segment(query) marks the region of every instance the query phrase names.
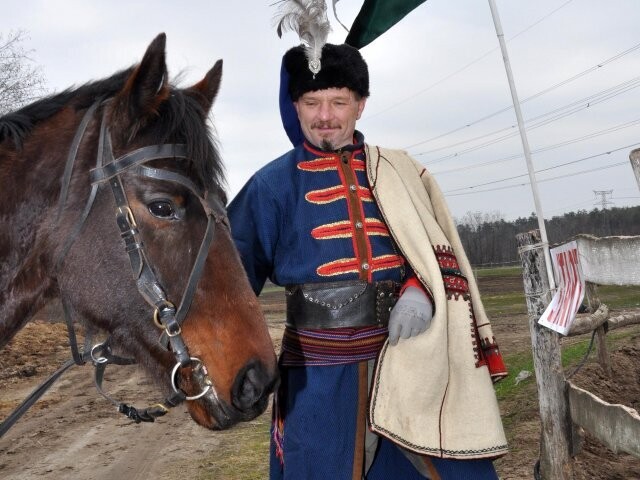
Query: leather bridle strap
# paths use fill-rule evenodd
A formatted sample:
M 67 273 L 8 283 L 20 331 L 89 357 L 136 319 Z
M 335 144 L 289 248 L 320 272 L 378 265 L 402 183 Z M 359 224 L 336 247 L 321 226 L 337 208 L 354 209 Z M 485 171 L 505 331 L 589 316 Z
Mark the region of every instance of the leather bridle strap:
M 105 164 L 103 168 L 93 169 L 90 173 L 90 179 L 92 184 L 102 182 L 116 176 L 134 166 L 157 159 L 166 158 L 187 158 L 186 147 L 184 144 L 162 144 L 160 145 L 153 145 L 140 148 L 122 156 L 117 159 Z M 105 140 L 110 142 L 108 135 Z
M 62 179 L 62 186 L 58 204 L 57 220 L 59 221 L 61 217 L 63 209 L 66 203 L 71 176 L 79 148 L 79 146 L 84 136 L 87 127 L 100 103 L 99 101 L 91 105 L 89 109 L 86 111 L 76 132 L 68 153 L 66 164 Z
M 100 132 L 104 142 L 103 154 L 112 160 L 101 168 L 92 170 L 90 175 L 94 185 L 107 181 L 112 191 L 116 205 L 116 221 L 125 244 L 125 248 L 128 255 L 138 290 L 143 297 L 154 309 L 157 322 L 163 326 L 170 341 L 173 352 L 181 366 L 190 364 L 190 357 L 180 333 L 181 327 L 176 318 L 176 310 L 174 304 L 167 299 L 166 293 L 150 265 L 142 243 L 134 216 L 130 208 L 120 176 L 125 171 L 133 167 L 151 160 L 172 156 L 176 158 L 186 158 L 186 148 L 183 144 L 155 145 L 141 148 L 117 159 L 113 159 L 110 136 L 106 128 Z M 213 224 L 208 213 L 210 209 L 205 207 L 207 214 L 207 230 L 190 276 L 181 304 L 190 305 L 195 288 L 191 283 L 197 283 L 202 270 L 198 265 L 204 265 L 210 244 L 213 238 Z M 162 176 L 159 169 L 149 169 L 153 174 L 153 178 L 174 181 L 179 178 L 182 185 L 186 185 L 203 203 L 202 194 L 189 179 L 175 172 L 168 172 L 169 175 Z
M 65 371 L 76 364 L 74 359 L 70 359 L 56 371 L 44 382 L 31 392 L 27 398 L 6 418 L 0 424 L 0 437 L 2 437 L 15 423 L 52 385 Z
M 175 306 L 168 300 L 164 291 L 148 261 L 135 219 L 128 204 L 125 192 L 120 178 L 116 175 L 109 180 L 109 184 L 112 190 L 116 204 L 116 221 L 122 237 L 125 243 L 125 248 L 129 258 L 137 288 L 142 296 L 156 311 L 161 325 L 166 329 L 171 340 L 171 345 L 177 360 L 183 367 L 190 363 L 190 357 L 180 333 L 180 326 L 175 319 Z
M 83 352 L 78 349 L 77 340 L 69 306 L 66 298 L 62 298 L 63 310 L 68 332 L 72 357 L 41 384 L 33 390 L 25 400 L 6 418 L 0 424 L 0 438 L 4 435 L 15 423 L 52 385 L 64 372 L 74 365 L 83 365 L 89 358 L 88 346 L 90 342 L 90 337 L 85 338 L 85 348 Z M 58 204 L 56 223 L 60 221 L 67 199 L 72 174 L 79 147 L 88 126 L 102 100 L 98 100 L 87 109 L 74 136 L 68 153 L 64 171 L 61 181 L 61 191 Z M 93 204 L 97 190 L 97 186 L 93 186 L 82 213 L 62 247 L 55 263 L 55 273 L 59 273 L 60 268 L 71 246 L 79 234 Z M 97 154 L 97 165 L 99 168 L 102 155 Z
M 94 103 L 86 112 L 77 131 L 71 146 L 69 152 L 62 180 L 61 192 L 58 205 L 57 224 L 60 221 L 67 197 L 70 184 L 71 176 L 79 148 L 81 142 L 89 122 L 93 116 L 97 107 L 103 102 L 100 100 Z M 59 272 L 63 262 L 71 247 L 80 233 L 94 203 L 98 188 L 98 185 L 92 185 L 91 190 L 82 213 L 74 225 L 70 234 L 67 238 L 59 254 L 55 264 L 56 275 Z M 101 167 L 102 157 L 102 144 L 99 142 L 98 151 L 96 158 L 96 168 Z
M 117 357 L 112 354 L 108 341 L 101 344 L 96 345 L 91 349 L 90 354 L 92 360 L 95 366 L 95 384 L 96 388 L 101 395 L 117 407 L 118 411 L 137 423 L 144 422 L 154 422 L 156 418 L 164 415 L 172 408 L 184 401 L 186 397 L 182 391 L 175 391 L 166 398 L 163 403 L 158 403 L 150 406 L 144 409 L 139 409 L 133 406 L 116 400 L 104 391 L 102 385 L 107 364 L 114 363 L 122 365 Z
M 197 285 L 202 274 L 208 250 L 213 239 L 214 230 L 214 222 L 229 227 L 222 203 L 216 196 L 208 194 L 194 184 L 191 180 L 184 176 L 175 172 L 142 166 L 136 169 L 136 173 L 146 177 L 180 184 L 192 191 L 200 200 L 203 208 L 208 218 L 207 227 L 186 287 L 183 293 L 181 302 L 176 314 L 176 320 L 179 325 L 182 325 L 191 304 Z M 162 336 L 166 341 L 166 335 Z
M 182 175 L 172 171 L 144 166 L 139 166 L 133 170 L 136 174 L 148 177 L 153 179 L 166 181 L 180 184 L 194 193 L 201 201 L 205 196 L 205 191 L 188 178 Z M 207 211 L 206 206 L 204 211 Z

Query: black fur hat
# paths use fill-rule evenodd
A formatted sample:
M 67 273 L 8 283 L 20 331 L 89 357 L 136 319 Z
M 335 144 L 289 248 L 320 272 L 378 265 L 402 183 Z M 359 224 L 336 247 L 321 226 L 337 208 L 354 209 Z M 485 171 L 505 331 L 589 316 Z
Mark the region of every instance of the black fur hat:
M 368 68 L 366 63 L 358 50 L 346 44 L 337 45 L 331 44 L 324 44 L 322 51 L 320 71 L 314 75 L 309 68 L 309 63 L 302 45 L 292 48 L 285 53 L 284 60 L 284 65 L 289 75 L 289 94 L 294 102 L 298 100 L 300 96 L 307 92 L 331 88 L 348 88 L 363 97 L 369 97 L 369 81 Z

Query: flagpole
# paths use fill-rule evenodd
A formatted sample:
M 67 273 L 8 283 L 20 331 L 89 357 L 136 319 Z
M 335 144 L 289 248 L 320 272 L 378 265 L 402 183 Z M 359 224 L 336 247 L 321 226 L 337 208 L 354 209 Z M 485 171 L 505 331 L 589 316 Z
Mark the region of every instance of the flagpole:
M 523 120 L 518 97 L 513 77 L 500 20 L 495 0 L 489 0 L 489 3 L 495 28 L 501 49 L 514 107 L 528 171 L 541 238 L 550 290 L 556 289 L 554 278 L 544 218 L 541 207 L 535 174 L 531 157 L 529 145 Z

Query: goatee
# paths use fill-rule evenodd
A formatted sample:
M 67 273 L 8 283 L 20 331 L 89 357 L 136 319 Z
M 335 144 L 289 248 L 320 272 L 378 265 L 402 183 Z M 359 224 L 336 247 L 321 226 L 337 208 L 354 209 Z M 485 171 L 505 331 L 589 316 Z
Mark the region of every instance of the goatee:
M 332 151 L 336 150 L 336 149 L 332 143 L 331 142 L 331 141 L 325 138 L 325 139 L 322 140 L 321 146 L 322 150 L 327 151 Z

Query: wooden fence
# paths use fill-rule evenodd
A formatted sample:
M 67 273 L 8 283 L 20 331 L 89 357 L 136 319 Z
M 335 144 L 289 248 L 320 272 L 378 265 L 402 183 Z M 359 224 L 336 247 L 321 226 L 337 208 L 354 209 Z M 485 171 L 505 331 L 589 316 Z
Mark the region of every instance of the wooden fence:
M 577 319 L 572 326 L 569 336 L 595 331 L 596 336 L 599 361 L 604 371 L 610 378 L 613 374 L 605 340 L 606 331 L 633 324 L 640 324 L 640 313 L 631 313 L 610 317 L 608 307 L 599 300 L 596 285 L 640 285 L 640 237 L 610 237 L 598 238 L 587 235 L 576 236 L 581 266 L 587 285 L 586 293 L 588 303 L 593 314 Z M 567 383 L 571 418 L 573 423 L 585 429 L 615 453 L 626 452 L 640 458 L 640 416 L 637 411 L 626 406 L 604 402 L 594 394 L 577 387 L 569 381 Z M 581 444 L 580 437 L 574 429 L 572 452 L 576 453 Z
M 560 335 L 555 332 L 537 324 L 538 319 L 552 298 L 545 272 L 542 246 L 538 231 L 518 235 L 532 339 L 532 348 L 539 400 L 541 426 L 540 477 L 545 480 L 571 479 L 573 475 L 571 456 L 578 452 L 582 443 L 581 427 L 615 452 L 627 452 L 640 458 L 640 417 L 637 411 L 622 405 L 613 405 L 603 401 L 594 394 L 577 387 L 565 379 L 561 364 Z M 605 331 L 640 322 L 640 314 L 633 313 L 610 317 L 608 307 L 599 301 L 596 285 L 640 285 L 640 237 L 612 237 L 598 238 L 588 235 L 580 235 L 573 239 L 577 241 L 581 268 L 587 283 L 587 301 L 593 313 L 576 319 L 568 335 L 577 335 L 595 331 L 595 336 L 599 360 L 608 376 L 612 374 L 605 342 Z

